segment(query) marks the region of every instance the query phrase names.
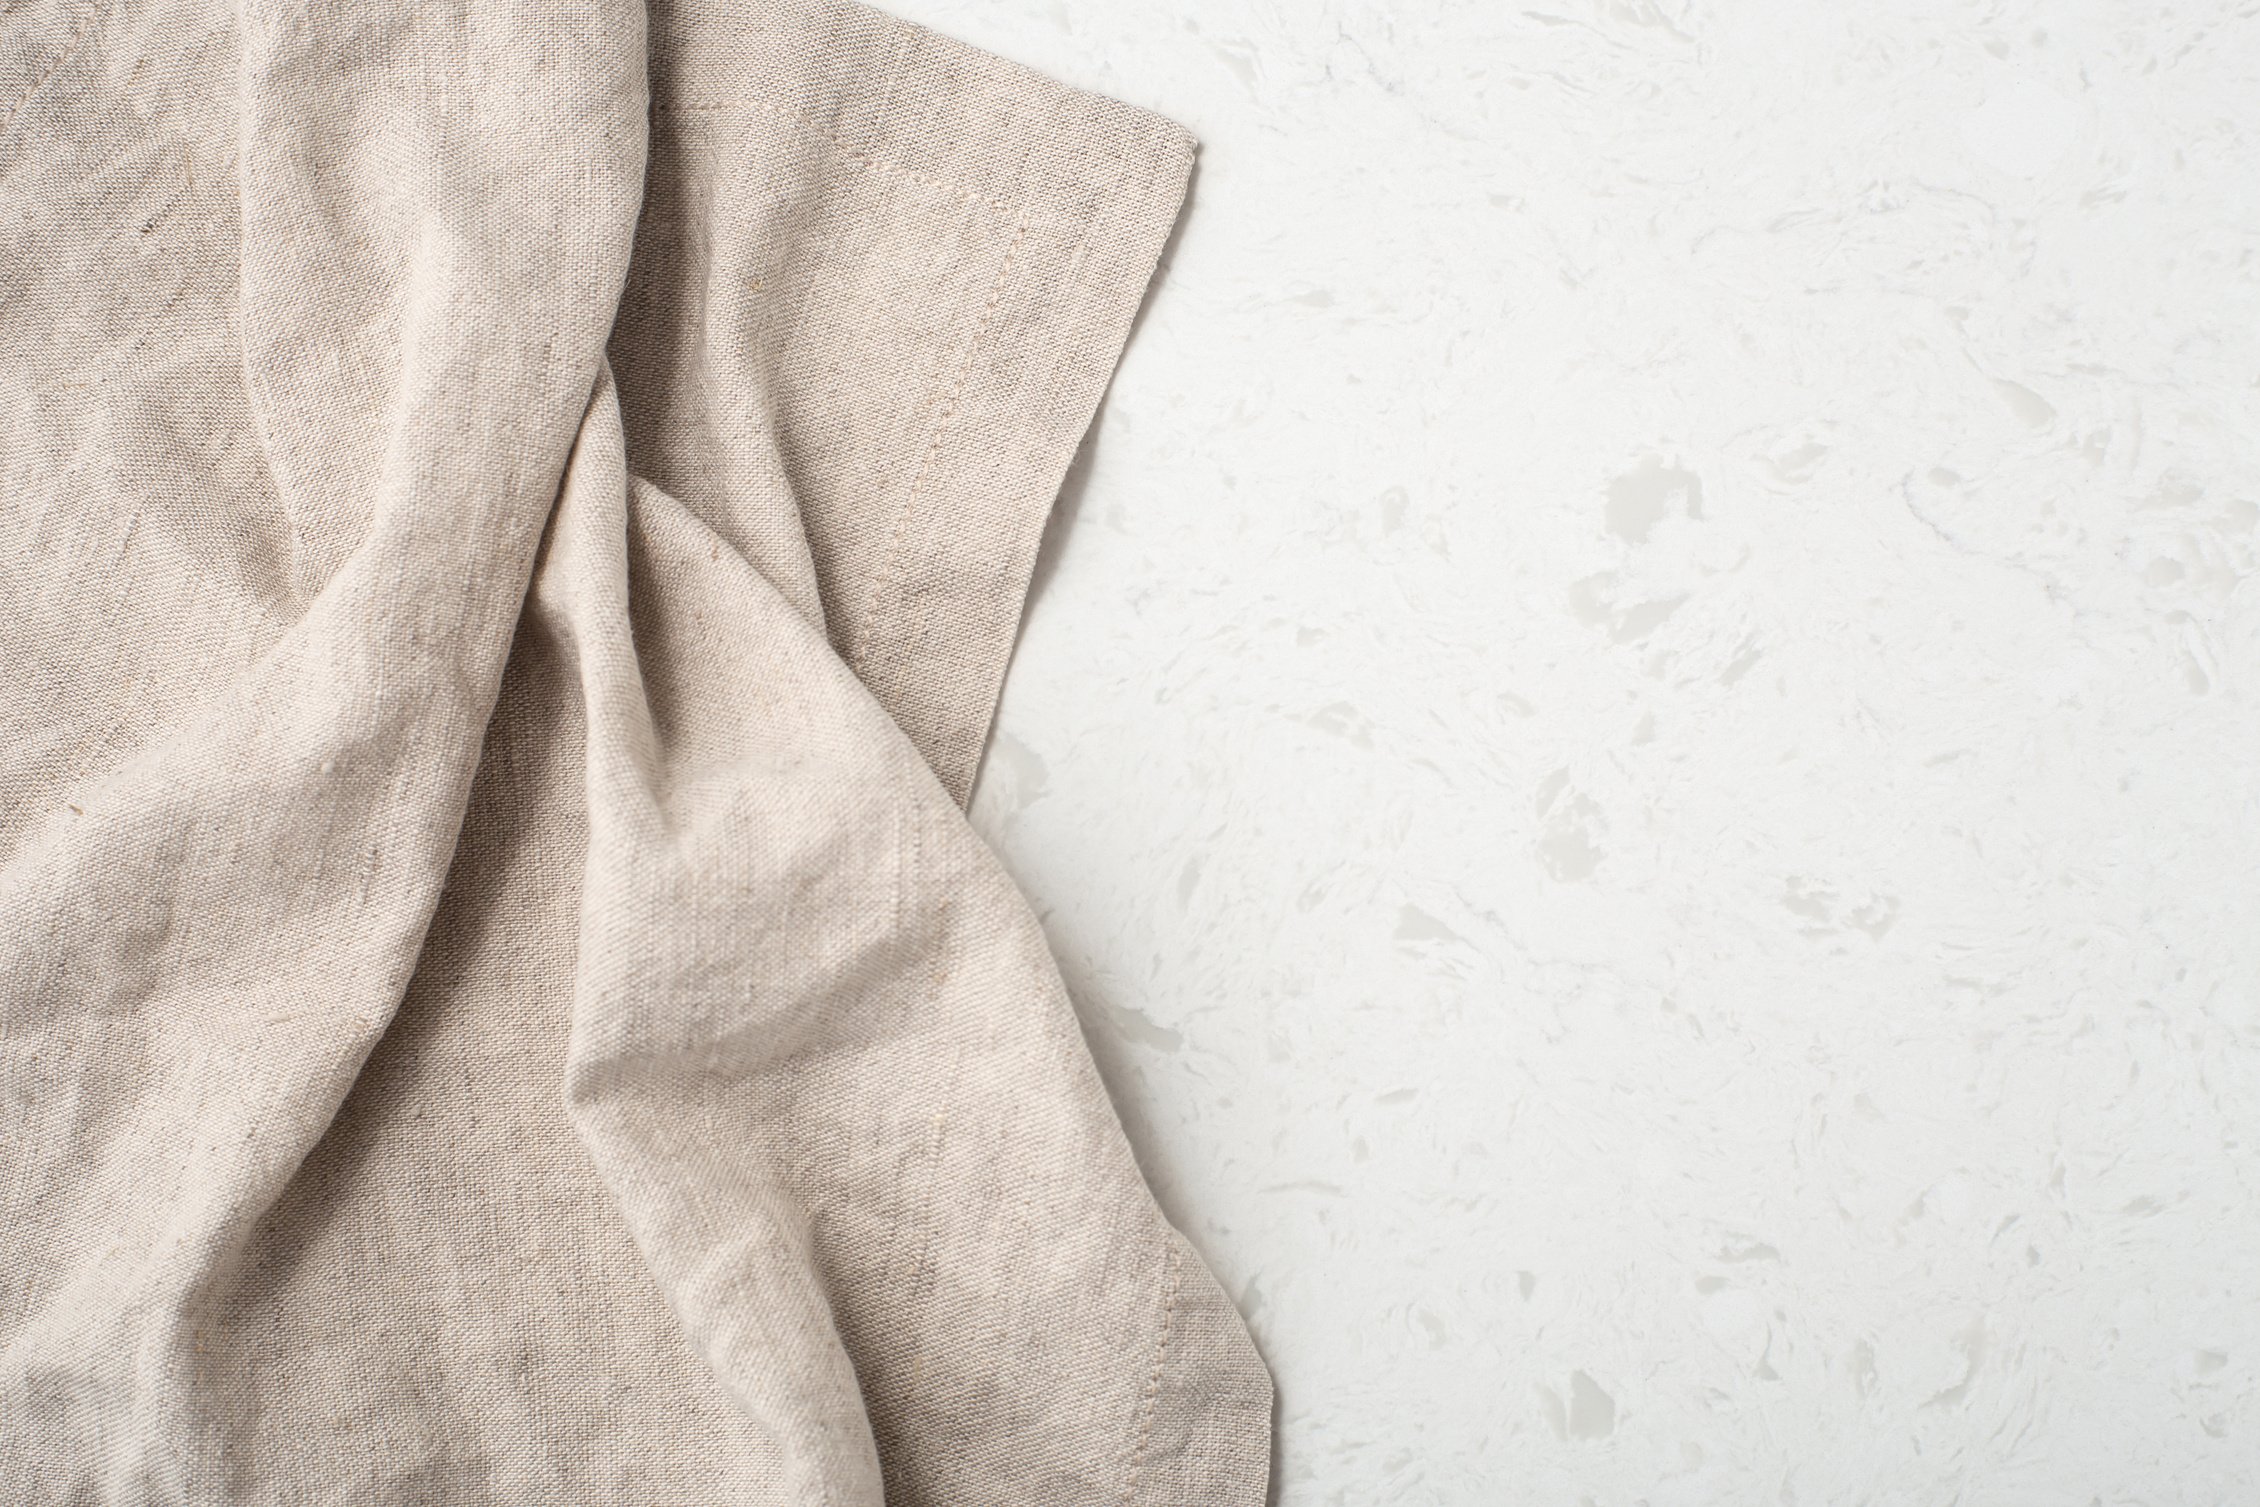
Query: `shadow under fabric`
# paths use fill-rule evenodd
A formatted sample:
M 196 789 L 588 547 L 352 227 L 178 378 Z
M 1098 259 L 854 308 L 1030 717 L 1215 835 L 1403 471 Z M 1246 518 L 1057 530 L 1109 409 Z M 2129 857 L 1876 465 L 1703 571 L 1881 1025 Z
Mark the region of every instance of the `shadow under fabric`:
M 1237 1316 L 1150 1199 L 1099 1084 L 1035 920 L 963 816 L 1046 511 L 1103 390 L 1180 200 L 1192 145 L 1178 128 L 849 4 L 366 5 L 346 15 L 186 1 L 34 19 L 0 64 L 5 170 L 28 213 L 0 246 L 17 287 L 0 305 L 0 480 L 8 483 L 0 770 L 0 1229 L 0 1477 L 22 1503 L 1260 1503 L 1268 1464 L 1270 1387 Z

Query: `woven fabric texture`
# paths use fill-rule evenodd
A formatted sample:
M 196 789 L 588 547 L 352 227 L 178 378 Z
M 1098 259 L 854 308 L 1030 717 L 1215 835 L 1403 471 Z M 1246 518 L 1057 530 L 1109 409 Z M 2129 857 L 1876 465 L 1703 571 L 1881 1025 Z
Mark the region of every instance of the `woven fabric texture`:
M 1046 511 L 1102 393 L 1181 200 L 1193 148 L 1180 128 L 847 3 L 387 0 L 311 8 L 278 0 L 57 1 L 0 17 L 0 1496 L 10 1503 L 1259 1504 L 1269 1463 L 1270 1385 L 1229 1302 L 1151 1201 L 1099 1084 L 1034 917 L 963 817 Z

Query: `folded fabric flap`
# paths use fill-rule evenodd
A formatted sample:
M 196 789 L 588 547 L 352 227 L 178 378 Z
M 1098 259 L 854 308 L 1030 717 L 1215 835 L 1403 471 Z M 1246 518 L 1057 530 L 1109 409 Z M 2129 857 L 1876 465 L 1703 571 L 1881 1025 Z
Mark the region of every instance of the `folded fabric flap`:
M 1017 628 L 1045 519 L 1111 375 L 1184 195 L 1194 143 L 1180 126 L 853 4 L 800 0 L 756 10 L 689 4 L 655 17 L 653 186 L 627 308 L 614 344 L 632 463 L 757 561 L 791 600 L 818 598 L 828 635 L 961 803 L 968 798 Z M 797 564 L 781 518 L 798 523 L 808 564 Z M 696 309 L 676 292 L 696 281 Z
M 1255 1507 L 1265 1476 L 1270 1385 L 1239 1321 L 1149 1196 L 1094 1069 L 1034 915 L 898 727 L 804 616 L 672 497 L 606 467 L 621 448 L 592 423 L 535 586 L 536 609 L 578 666 L 588 727 L 588 834 L 566 1094 L 577 1127 L 689 1341 L 761 1431 L 789 1500 L 886 1501 L 1209 1502 Z
M 1125 1489 L 1125 1500 L 1137 1504 L 1231 1503 L 1252 1506 L 1265 1500 L 1269 1477 L 1273 1397 L 1268 1377 L 1254 1356 L 1239 1315 L 1198 1256 L 1179 1240 L 1174 1251 L 1171 1320 L 1157 1349 L 1150 1396 Z

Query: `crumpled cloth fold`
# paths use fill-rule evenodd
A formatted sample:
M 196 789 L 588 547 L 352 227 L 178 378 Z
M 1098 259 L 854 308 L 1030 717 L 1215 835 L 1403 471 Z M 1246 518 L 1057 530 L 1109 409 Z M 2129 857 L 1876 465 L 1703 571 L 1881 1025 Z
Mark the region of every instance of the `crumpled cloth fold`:
M 1182 197 L 1193 146 L 1180 128 L 847 3 L 143 0 L 35 5 L 0 17 L 0 1484 L 12 1503 L 1260 1503 L 1269 1454 L 1270 1384 L 1230 1303 L 1146 1193 L 1029 909 L 963 817 L 1047 508 L 1102 393 Z

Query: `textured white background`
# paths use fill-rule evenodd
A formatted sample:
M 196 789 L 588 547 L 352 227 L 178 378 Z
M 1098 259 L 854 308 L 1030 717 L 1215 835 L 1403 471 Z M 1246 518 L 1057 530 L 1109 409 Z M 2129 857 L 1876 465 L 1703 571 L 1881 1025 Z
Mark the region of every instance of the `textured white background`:
M 1175 115 L 1205 141 L 1191 209 L 1052 534 L 975 813 L 1042 910 L 1104 1067 L 1163 1200 L 1238 1296 L 1280 1381 L 1283 1504 L 2248 1504 L 2260 1501 L 2260 345 L 2260 31 L 2251 5 L 1388 0 L 896 0 L 894 10 L 1062 77 Z

